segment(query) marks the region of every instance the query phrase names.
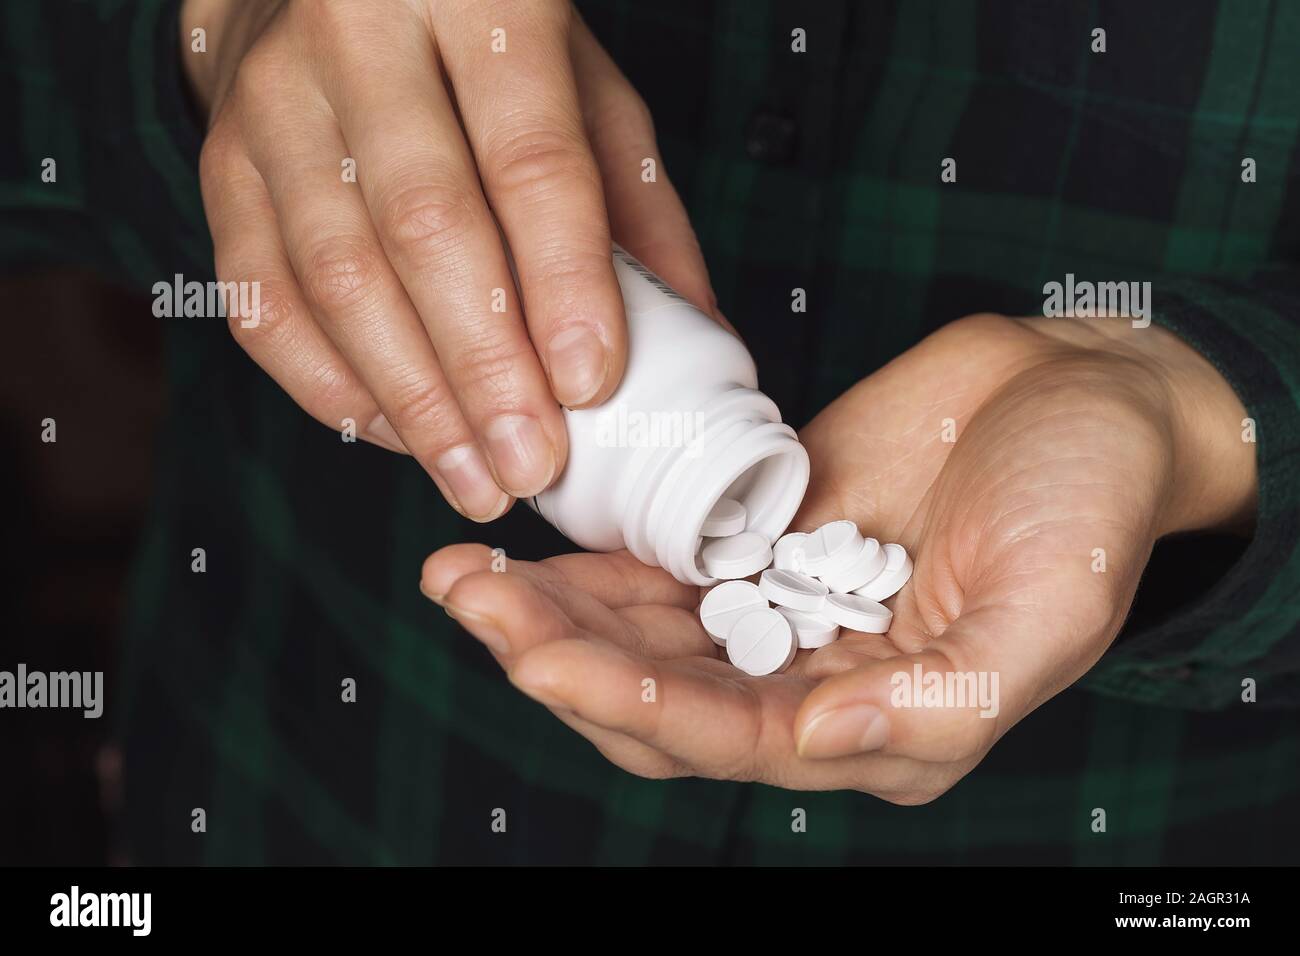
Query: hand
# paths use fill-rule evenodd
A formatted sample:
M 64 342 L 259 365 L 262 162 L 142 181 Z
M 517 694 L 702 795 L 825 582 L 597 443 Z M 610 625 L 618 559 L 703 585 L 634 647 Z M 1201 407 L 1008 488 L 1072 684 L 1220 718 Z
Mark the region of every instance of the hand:
M 1019 320 L 977 315 L 946 327 L 850 390 L 813 421 L 801 435 L 813 461 L 812 483 L 794 527 L 806 529 L 845 516 L 882 541 L 901 541 L 915 556 L 915 575 L 892 603 L 896 615 L 887 636 L 847 633 L 831 646 L 800 654 L 785 674 L 750 679 L 721 659 L 694 616 L 701 592 L 627 555 L 570 555 L 535 564 L 509 562 L 507 574 L 485 572 L 488 552 L 478 546 L 452 546 L 429 557 L 421 587 L 491 648 L 517 687 L 549 707 L 620 766 L 647 777 L 691 774 L 808 789 L 855 788 L 901 804 L 923 803 L 943 793 L 974 767 L 1005 731 L 1091 668 L 1119 631 L 1156 537 L 1188 528 L 1243 527 L 1253 510 L 1255 480 L 1252 448 L 1240 441 L 1241 404 L 1213 367 L 1173 335 L 1154 326 L 1137 331 L 1121 320 Z M 896 706 L 894 674 L 913 676 L 916 665 L 925 674 L 995 676 L 997 693 L 981 703 L 945 700 L 935 707 Z M 654 702 L 643 700 L 644 680 L 653 680 Z
M 260 283 L 260 316 L 231 322 L 232 333 L 249 353 L 308 413 L 335 430 L 350 418 L 368 441 L 415 456 L 458 511 L 477 520 L 496 518 L 518 497 L 542 491 L 565 465 L 567 438 L 560 406 L 581 407 L 607 399 L 622 375 L 626 351 L 623 305 L 611 262 L 611 228 L 625 246 L 705 311 L 715 311 L 715 299 L 685 210 L 661 171 L 653 184 L 641 180 L 643 159 L 658 157 L 648 109 L 565 0 L 185 0 L 181 21 L 185 68 L 196 98 L 212 117 L 201 159 L 201 183 L 221 281 Z M 190 52 L 190 32 L 205 27 L 209 53 Z M 517 265 L 522 306 L 511 276 L 503 236 Z M 345 162 L 355 161 L 355 180 L 345 179 Z

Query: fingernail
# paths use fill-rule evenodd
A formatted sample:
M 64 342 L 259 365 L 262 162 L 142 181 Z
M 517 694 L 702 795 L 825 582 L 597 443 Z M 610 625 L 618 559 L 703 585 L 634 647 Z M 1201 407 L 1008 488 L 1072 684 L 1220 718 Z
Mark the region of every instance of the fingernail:
M 455 609 L 444 604 L 444 609 L 448 616 L 460 623 L 467 631 L 496 653 L 504 655 L 509 653 L 510 647 L 508 640 L 492 621 L 481 615 L 462 609 Z
M 877 707 L 863 704 L 834 709 L 820 715 L 808 724 L 798 742 L 797 751 L 800 756 L 813 759 L 825 759 L 864 753 L 880 749 L 887 741 L 889 730 L 889 720 Z
M 483 521 L 491 520 L 500 515 L 509 502 L 509 496 L 498 487 L 489 470 L 482 454 L 474 444 L 463 444 L 444 452 L 435 463 L 435 468 L 463 513 L 476 520 Z
M 570 407 L 582 405 L 596 395 L 605 381 L 608 364 L 607 353 L 603 344 L 593 331 L 584 326 L 574 326 L 559 332 L 550 341 L 547 354 L 550 376 L 557 400 L 562 404 Z
M 372 441 L 398 453 L 407 454 L 408 452 L 397 433 L 383 414 L 379 414 L 370 424 L 364 434 Z
M 429 590 L 421 579 L 418 586 L 421 593 L 427 598 L 442 607 L 444 601 L 445 595 L 441 594 L 435 594 Z
M 530 416 L 503 415 L 493 420 L 487 427 L 485 433 L 493 465 L 502 485 L 516 497 L 525 498 L 542 491 L 550 482 L 555 468 L 555 454 L 539 422 Z

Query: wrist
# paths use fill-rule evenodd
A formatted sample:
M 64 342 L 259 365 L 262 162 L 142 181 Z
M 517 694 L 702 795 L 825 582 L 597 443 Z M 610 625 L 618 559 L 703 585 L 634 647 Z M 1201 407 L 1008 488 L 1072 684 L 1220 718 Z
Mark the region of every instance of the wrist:
M 1254 522 L 1257 493 L 1257 476 L 1254 444 L 1243 440 L 1243 421 L 1248 415 L 1235 391 L 1211 363 L 1174 333 L 1157 325 L 1135 328 L 1128 319 L 1099 319 L 1086 322 L 1049 319 L 1032 321 L 1041 332 L 1080 348 L 1100 351 L 1113 357 L 1117 374 L 1144 378 L 1159 385 L 1158 422 L 1169 437 L 1172 457 L 1167 478 L 1168 489 L 1158 525 L 1159 535 L 1198 530 L 1214 530 L 1248 533 Z
M 1243 439 L 1243 422 L 1248 413 L 1231 385 L 1208 360 L 1172 331 L 1153 325 L 1144 329 L 1132 329 L 1126 321 L 1130 334 L 1125 346 L 1147 358 L 1153 370 L 1163 378 L 1170 400 L 1170 424 L 1175 453 L 1173 483 L 1163 533 L 1200 530 L 1213 530 L 1249 533 L 1253 527 L 1257 506 L 1258 478 L 1254 443 Z

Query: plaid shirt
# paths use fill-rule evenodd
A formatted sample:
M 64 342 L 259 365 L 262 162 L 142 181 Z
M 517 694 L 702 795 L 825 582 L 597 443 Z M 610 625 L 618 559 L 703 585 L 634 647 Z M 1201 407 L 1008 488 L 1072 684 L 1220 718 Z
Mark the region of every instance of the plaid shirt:
M 964 781 L 931 805 L 904 809 L 856 792 L 796 793 L 754 784 L 636 778 L 608 764 L 590 745 L 510 687 L 489 655 L 416 590 L 421 559 L 441 544 L 477 538 L 526 559 L 565 550 L 565 541 L 522 507 L 486 530 L 461 521 L 412 462 L 314 425 L 237 347 L 219 320 L 167 319 L 171 403 L 159 444 L 155 498 L 137 563 L 121 681 L 109 698 L 125 748 L 125 834 L 135 862 L 267 863 L 592 862 L 1030 862 L 1081 863 L 1296 862 L 1300 840 L 1300 733 L 1293 708 L 1300 702 L 1300 481 L 1300 157 L 1300 3 L 1272 2 L 829 2 L 614 0 L 581 4 L 590 25 L 652 106 L 664 160 L 692 213 L 723 309 L 751 344 L 765 389 L 795 424 L 944 322 L 971 312 L 1039 313 L 1047 280 L 1152 280 L 1155 317 L 1202 351 L 1235 387 L 1258 427 L 1259 525 L 1247 545 L 1194 536 L 1159 544 L 1125 632 L 1091 674 L 1017 725 Z M 11 0 L 2 6 L 0 256 L 9 270 L 58 261 L 94 265 L 144 293 L 176 272 L 207 280 L 213 268 L 195 177 L 200 134 L 181 92 L 175 0 Z M 793 322 L 785 306 L 794 287 L 807 289 L 809 311 Z M 57 158 L 57 184 L 40 182 L 42 158 Z M 192 808 L 206 808 L 207 834 L 190 832 Z M 358 702 L 341 703 L 340 681 L 356 678 Z M 1258 681 L 1259 703 L 1240 702 L 1245 677 Z M 206 548 L 207 573 L 190 572 L 192 548 Z M 957 183 L 939 181 L 944 157 L 957 159 Z M 807 810 L 807 833 L 791 832 L 793 808 Z M 1091 832 L 1095 807 L 1107 809 L 1107 833 Z M 491 832 L 493 809 L 507 810 L 507 833 Z M 1106 29 L 1106 53 L 1091 51 L 1094 27 Z M 792 51 L 792 29 L 806 30 L 807 53 Z M 1257 182 L 1242 182 L 1243 158 L 1256 160 Z

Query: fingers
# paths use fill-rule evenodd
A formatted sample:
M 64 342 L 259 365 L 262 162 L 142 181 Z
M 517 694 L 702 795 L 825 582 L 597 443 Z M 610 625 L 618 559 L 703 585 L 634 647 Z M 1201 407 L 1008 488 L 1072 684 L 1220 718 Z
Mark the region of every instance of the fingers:
M 799 681 L 799 690 L 784 693 L 785 719 L 763 721 L 759 695 L 735 678 L 735 669 L 712 658 L 713 646 L 693 613 L 681 608 L 636 606 L 617 614 L 578 589 L 546 577 L 545 566 L 511 561 L 512 572 L 494 573 L 483 568 L 492 553 L 476 545 L 446 548 L 428 560 L 421 583 L 428 593 L 461 572 L 440 599 L 451 614 L 498 655 L 513 684 L 554 711 L 571 715 L 592 730 L 629 738 L 705 775 L 749 779 L 755 772 L 752 764 L 761 730 L 783 741 L 786 754 L 793 752 L 788 726 L 807 684 Z M 712 669 L 691 666 L 696 661 Z
M 574 636 L 567 630 L 556 631 L 539 625 L 545 607 L 554 607 L 577 628 L 651 658 L 710 654 L 714 646 L 692 611 L 670 606 L 630 606 L 618 613 L 589 593 L 568 583 L 545 564 L 515 561 L 499 564 L 483 545 L 458 545 L 443 549 L 426 560 L 420 588 L 456 616 L 466 613 L 486 619 L 492 626 L 489 645 L 501 655 L 517 655 L 543 642 Z
M 552 561 L 537 563 L 510 561 L 505 572 L 490 572 L 494 554 L 482 545 L 458 545 L 442 549 L 426 560 L 420 586 L 491 650 L 520 690 L 542 703 L 624 769 L 650 777 L 693 774 L 724 779 L 754 779 L 800 789 L 856 788 L 902 803 L 922 802 L 945 790 L 963 771 L 882 753 L 856 754 L 838 759 L 800 759 L 795 746 L 796 712 L 816 682 L 795 672 L 752 680 L 717 658 L 693 611 L 677 607 L 630 605 L 616 613 L 557 574 Z M 875 635 L 862 635 L 865 659 L 876 652 Z M 616 556 L 574 555 L 594 559 Z
M 793 789 L 823 790 L 852 788 L 905 804 L 925 802 L 946 790 L 976 762 L 971 759 L 955 766 L 929 763 L 877 752 L 832 759 L 804 759 L 797 755 L 791 730 L 797 709 L 813 683 L 787 675 L 755 679 L 743 678 L 725 662 L 708 659 L 650 661 L 633 656 L 623 649 L 600 641 L 565 640 L 541 644 L 518 659 L 509 669 L 510 680 L 523 692 L 554 709 L 571 713 L 589 725 L 652 748 L 698 776 L 735 780 L 756 780 Z
M 946 790 L 974 761 L 961 769 L 878 753 L 820 760 L 800 759 L 791 732 L 798 706 L 814 684 L 789 674 L 758 679 L 746 678 L 724 661 L 704 657 L 651 660 L 614 643 L 582 637 L 541 642 L 511 661 L 507 670 L 514 686 L 558 713 L 570 715 L 585 726 L 587 737 L 598 731 L 638 744 L 674 763 L 676 774 L 687 768 L 695 775 L 718 779 L 755 780 L 796 789 L 856 789 L 902 803 L 922 802 Z
M 213 239 L 217 274 L 222 282 L 246 283 L 258 290 L 256 315 L 243 317 L 230 310 L 230 329 L 237 342 L 306 412 L 332 429 L 342 430 L 349 419 L 355 423 L 359 437 L 391 450 L 406 452 L 395 433 L 382 416 L 374 399 L 331 341 L 317 325 L 303 299 L 279 235 L 271 202 L 261 177 L 241 149 L 226 137 L 213 137 L 205 145 L 201 165 L 205 209 Z
M 799 699 L 807 692 L 808 683 L 791 678 L 770 678 L 761 693 L 751 682 L 731 677 L 736 671 L 716 660 L 713 673 L 687 660 L 650 661 L 605 642 L 561 641 L 542 644 L 521 657 L 510 669 L 509 678 L 520 690 L 550 706 L 563 707 L 595 725 L 627 735 L 684 763 L 703 776 L 730 779 L 758 779 L 772 756 L 791 753 L 789 723 Z
M 675 762 L 710 776 L 750 779 L 754 774 L 753 759 L 764 722 L 758 695 L 732 676 L 738 672 L 716 659 L 703 662 L 716 667 L 709 673 L 681 661 L 693 654 L 713 655 L 714 647 L 693 613 L 682 608 L 634 606 L 619 614 L 599 604 L 594 597 L 563 582 L 547 565 L 511 561 L 503 574 L 488 571 L 493 554 L 482 546 L 452 546 L 433 555 L 425 564 L 421 588 L 439 599 L 458 621 L 496 653 L 516 687 L 553 710 L 581 722 L 584 734 L 597 743 L 597 734 L 612 735 L 597 745 L 627 753 L 608 742 L 630 740 Z M 803 684 L 798 692 L 785 694 L 785 719 L 776 721 L 783 731 L 785 753 L 794 752 L 788 729 L 799 697 L 807 690 Z M 638 760 L 649 761 L 647 753 L 638 750 Z M 768 732 L 780 738 L 769 719 Z
M 623 242 L 691 299 L 713 312 L 713 297 L 689 222 L 666 178 L 641 179 L 642 159 L 658 159 L 645 107 L 564 0 L 448 0 L 435 5 L 398 6 L 391 17 L 374 18 L 366 4 L 343 2 L 307 12 L 296 6 L 263 23 L 257 39 L 222 83 L 222 116 L 237 132 L 266 190 L 248 197 L 269 205 L 280 234 L 277 261 L 263 213 L 261 275 L 279 289 L 273 309 L 304 318 L 278 323 L 273 345 L 246 335 L 246 346 L 306 408 L 325 421 L 362 406 L 362 435 L 416 456 L 458 511 L 482 521 L 503 513 L 513 496 L 535 495 L 564 467 L 568 439 L 557 400 L 573 408 L 600 402 L 616 387 L 625 365 L 627 340 L 622 300 L 612 264 L 602 168 L 607 169 Z M 339 175 L 342 160 L 355 161 L 356 179 Z
M 461 577 L 441 603 L 457 620 L 472 616 L 480 627 L 469 629 L 509 662 L 536 647 L 555 640 L 592 637 L 627 649 L 631 653 L 651 660 L 712 653 L 713 645 L 691 613 L 675 608 L 638 608 L 615 613 L 586 594 L 566 586 L 540 582 L 516 571 L 504 573 L 480 572 Z
M 574 604 L 553 589 L 549 593 L 539 584 L 519 571 L 524 562 L 516 563 L 514 574 L 483 572 L 483 561 L 491 561 L 491 553 L 478 546 L 464 546 L 449 561 L 461 564 L 467 573 L 441 599 L 447 613 L 488 648 L 504 668 L 530 648 L 549 641 L 596 639 L 585 627 L 596 627 L 625 640 L 628 635 L 611 610 Z M 687 770 L 673 758 L 620 733 L 593 724 L 566 708 L 546 705 L 560 720 L 592 742 L 605 757 L 623 768 L 646 777 L 663 778 L 683 775 Z M 593 605 L 595 600 L 580 594 Z M 422 578 L 422 590 L 429 591 Z
M 823 759 L 879 752 L 927 761 L 961 761 L 983 755 L 1005 730 L 1082 674 L 1089 664 L 1056 652 L 1051 632 L 1055 615 L 1040 619 L 1018 607 L 992 605 L 968 609 L 922 652 L 865 663 L 823 681 L 801 706 L 794 725 L 800 756 Z
M 359 185 L 383 247 L 434 346 L 443 373 L 501 488 L 520 498 L 542 492 L 563 467 L 567 443 L 566 427 L 526 328 L 499 231 L 479 186 L 479 178 L 450 101 L 438 80 L 439 70 L 430 42 L 408 53 L 379 62 L 368 59 L 353 65 L 368 72 L 370 82 L 337 89 L 330 96 L 357 164 Z M 380 21 L 368 27 L 395 50 L 411 33 L 403 23 Z
M 679 196 L 668 179 L 662 166 L 649 109 L 582 21 L 575 17 L 570 37 L 570 47 L 586 129 L 601 174 L 611 231 L 619 243 L 694 305 L 710 315 L 717 315 L 717 302 L 697 239 Z
M 460 543 L 441 548 L 427 557 L 421 569 L 420 590 L 429 598 L 440 604 L 457 580 L 471 573 L 491 569 L 494 552 L 485 545 L 473 543 Z
M 571 7 L 565 0 L 516 0 L 488 5 L 472 0 L 457 0 L 433 5 L 435 32 L 490 205 L 506 235 L 518 272 L 530 336 L 548 374 L 554 396 L 563 406 L 580 407 L 605 400 L 620 380 L 626 359 L 626 332 L 622 301 L 610 255 L 611 241 L 599 170 L 586 138 L 568 47 Z
M 700 604 L 701 588 L 678 581 L 669 573 L 661 568 L 647 566 L 627 550 L 605 554 L 573 553 L 551 558 L 541 564 L 539 573 L 552 575 L 570 585 L 585 591 L 610 608 L 623 608 L 638 605 L 669 605 L 694 612 Z
M 607 607 L 616 609 L 642 605 L 664 604 L 692 611 L 698 607 L 700 589 L 677 581 L 665 570 L 644 565 L 627 551 L 605 554 L 575 553 L 551 558 L 539 563 L 505 559 L 507 569 L 518 569 L 541 580 L 563 583 L 585 592 Z M 491 568 L 491 551 L 483 544 L 459 544 L 442 548 L 427 559 L 422 572 L 422 587 L 435 599 L 447 593 L 455 581 L 466 574 Z
M 348 154 L 328 111 L 319 105 L 315 116 L 299 118 L 302 127 L 291 140 L 254 139 L 254 159 L 266 180 L 288 254 L 306 301 L 317 321 L 364 383 L 404 445 L 438 483 L 448 500 L 462 513 L 477 520 L 490 520 L 503 512 L 511 502 L 491 478 L 484 459 L 446 379 L 428 335 L 386 257 L 359 192 L 340 178 L 335 159 Z

